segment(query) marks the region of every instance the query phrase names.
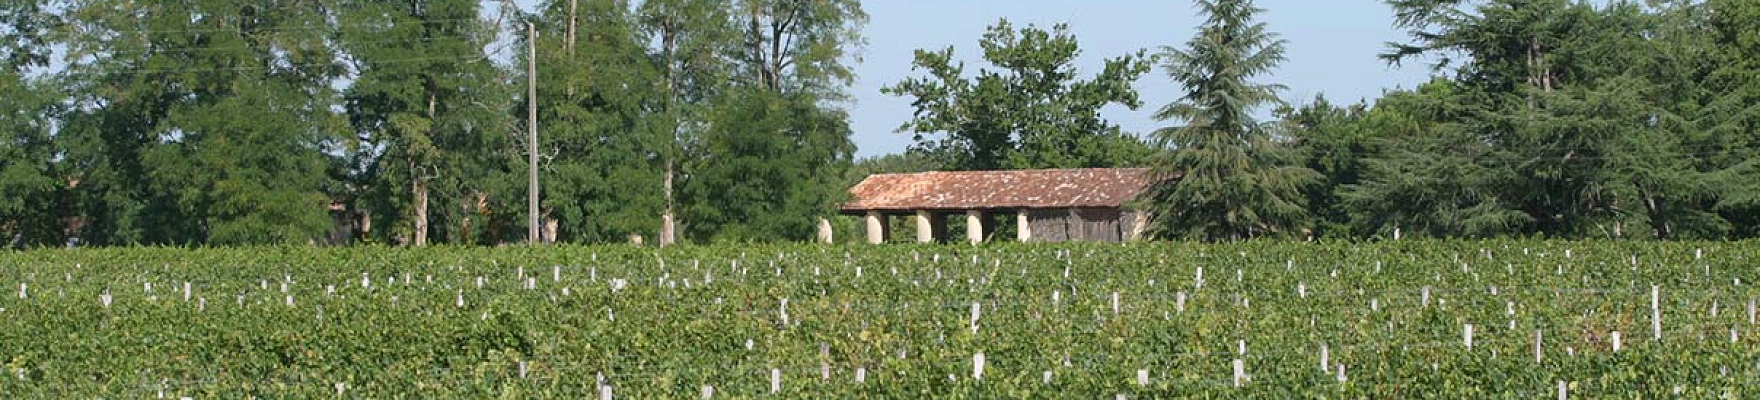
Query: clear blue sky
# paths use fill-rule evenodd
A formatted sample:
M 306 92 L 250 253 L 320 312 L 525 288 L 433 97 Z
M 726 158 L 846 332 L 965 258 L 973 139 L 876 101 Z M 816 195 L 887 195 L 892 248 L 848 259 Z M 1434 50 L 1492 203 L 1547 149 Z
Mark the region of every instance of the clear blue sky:
M 910 99 L 881 95 L 880 88 L 916 74 L 909 67 L 915 49 L 954 46 L 957 54 L 968 62 L 968 71 L 975 71 L 982 63 L 975 47 L 985 28 L 1004 17 L 1017 25 L 1034 24 L 1046 27 L 1066 21 L 1084 50 L 1079 66 L 1088 75 L 1099 69 L 1101 60 L 1147 48 L 1152 52 L 1165 45 L 1183 45 L 1193 34 L 1199 22 L 1192 2 L 1181 0 L 884 0 L 863 2 L 871 20 L 866 32 L 869 43 L 862 63 L 856 68 L 860 80 L 850 89 L 857 102 L 849 105 L 859 157 L 900 152 L 911 142 L 909 133 L 895 133 L 896 128 L 911 116 Z M 1406 35 L 1392 27 L 1391 9 L 1379 0 L 1259 0 L 1265 22 L 1288 41 L 1287 61 L 1267 79 L 1290 87 L 1283 97 L 1294 103 L 1308 103 L 1319 93 L 1338 103 L 1377 98 L 1386 89 L 1413 87 L 1430 79 L 1429 64 L 1410 64 L 1395 69 L 1376 58 L 1388 41 L 1405 41 Z M 1137 83 L 1145 106 L 1134 111 L 1115 106 L 1103 115 L 1132 133 L 1147 133 L 1162 125 L 1149 117 L 1155 109 L 1179 98 L 1181 89 L 1157 69 Z
M 910 69 L 915 49 L 938 49 L 952 44 L 973 72 L 983 65 L 976 51 L 977 41 L 986 28 L 1003 17 L 1018 25 L 1067 23 L 1083 47 L 1079 67 L 1088 74 L 1099 69 L 1101 60 L 1147 48 L 1152 52 L 1164 45 L 1182 45 L 1192 36 L 1199 22 L 1194 5 L 1189 0 L 868 0 L 862 4 L 872 18 L 865 31 L 868 44 L 856 69 L 858 80 L 850 90 L 855 102 L 845 105 L 851 115 L 859 157 L 901 152 L 910 144 L 911 135 L 894 131 L 911 116 L 910 99 L 883 95 L 880 88 L 917 74 Z M 1405 35 L 1392 27 L 1391 9 L 1379 0 L 1259 0 L 1258 5 L 1267 10 L 1262 19 L 1288 41 L 1288 60 L 1268 80 L 1289 86 L 1284 99 L 1301 105 L 1320 93 L 1339 103 L 1378 98 L 1384 90 L 1413 87 L 1430 79 L 1428 64 L 1410 64 L 1396 69 L 1376 59 L 1387 41 L 1405 41 Z M 1134 111 L 1115 106 L 1103 115 L 1129 132 L 1144 134 L 1162 125 L 1149 118 L 1153 110 L 1178 98 L 1180 89 L 1157 70 L 1137 83 L 1145 107 Z M 528 10 L 537 0 L 516 0 Z M 1260 113 L 1269 118 L 1269 109 Z

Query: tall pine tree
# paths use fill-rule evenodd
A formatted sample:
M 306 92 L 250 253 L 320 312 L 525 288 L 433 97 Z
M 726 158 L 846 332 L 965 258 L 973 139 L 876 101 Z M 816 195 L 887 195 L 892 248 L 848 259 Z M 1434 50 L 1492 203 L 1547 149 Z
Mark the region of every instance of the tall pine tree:
M 1318 177 L 1315 172 L 1298 164 L 1290 145 L 1273 136 L 1267 125 L 1256 120 L 1253 114 L 1265 106 L 1281 104 L 1277 94 L 1282 85 L 1254 83 L 1252 78 L 1272 71 L 1284 58 L 1284 42 L 1254 17 L 1261 11 L 1249 0 L 1197 0 L 1206 23 L 1184 49 L 1165 47 L 1162 56 L 1167 75 L 1187 90 L 1182 99 L 1157 111 L 1155 119 L 1184 123 L 1155 131 L 1155 136 L 1166 149 L 1156 158 L 1154 172 L 1159 181 L 1145 194 L 1146 207 L 1153 217 L 1149 233 L 1157 236 L 1218 241 L 1298 234 L 1308 219 L 1302 187 Z

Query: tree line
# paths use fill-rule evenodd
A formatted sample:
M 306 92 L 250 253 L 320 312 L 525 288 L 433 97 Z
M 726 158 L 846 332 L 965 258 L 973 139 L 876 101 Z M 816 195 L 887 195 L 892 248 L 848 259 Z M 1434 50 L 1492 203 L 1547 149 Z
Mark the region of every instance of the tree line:
M 0 9 L 0 90 L 6 98 L 0 118 L 7 139 L 0 146 L 0 235 L 8 247 L 55 246 L 74 241 L 91 245 L 210 245 L 313 242 L 328 237 L 340 218 L 360 234 L 356 242 L 490 244 L 525 240 L 525 160 L 530 151 L 541 157 L 542 213 L 556 240 L 573 242 L 624 241 L 627 235 L 663 233 L 700 241 L 810 238 L 816 218 L 832 212 L 854 150 L 843 104 L 866 16 L 856 0 L 551 0 L 527 12 L 506 1 L 232 0 L 15 0 Z M 536 47 L 539 145 L 527 150 L 525 81 L 528 47 Z
M 915 110 L 898 129 L 916 138 L 907 153 L 855 161 L 846 106 L 867 18 L 858 0 L 549 0 L 526 12 L 504 1 L 232 0 L 10 0 L 0 16 L 0 234 L 6 246 L 303 244 L 334 236 L 340 218 L 365 243 L 495 244 L 525 240 L 525 158 L 534 151 L 541 160 L 542 216 L 554 241 L 619 242 L 634 234 L 682 242 L 807 240 L 818 218 L 831 216 L 852 180 L 881 171 L 1150 166 L 1158 179 L 1137 205 L 1155 212 L 1152 234 L 1177 239 L 1444 237 L 1746 238 L 1760 235 L 1760 146 L 1760 4 L 1747 0 L 1616 1 L 1602 5 L 1566 0 L 1388 0 L 1407 41 L 1388 44 L 1385 60 L 1405 68 L 1433 68 L 1434 81 L 1353 103 L 1280 98 L 1283 87 L 1266 79 L 1284 59 L 1282 41 L 1251 0 L 1196 0 L 1203 22 L 1186 43 L 1119 55 L 1085 76 L 1075 65 L 1081 46 L 1068 27 L 997 23 L 978 40 L 984 65 L 971 71 L 952 48 L 919 50 L 911 67 L 922 74 L 885 87 L 884 93 L 912 99 Z M 1182 87 L 1182 98 L 1151 111 L 1167 127 L 1151 132 L 1126 132 L 1100 115 L 1103 107 L 1143 108 L 1135 87 L 1146 84 Z M 526 62 L 536 61 L 539 146 L 526 149 Z
M 979 42 L 989 67 L 971 75 L 952 59 L 953 48 L 919 52 L 914 67 L 928 73 L 886 89 L 915 99 L 916 116 L 899 129 L 918 135 L 910 154 L 874 160 L 878 166 L 967 169 L 1149 166 L 1159 179 L 1137 202 L 1155 214 L 1150 233 L 1165 238 L 1214 241 L 1259 238 L 1539 237 L 1571 238 L 1732 239 L 1760 236 L 1760 55 L 1760 3 L 1749 0 L 1588 2 L 1565 0 L 1387 0 L 1409 41 L 1389 43 L 1383 59 L 1394 66 L 1433 69 L 1433 81 L 1354 103 L 1336 103 L 1324 97 L 1294 102 L 1279 97 L 1284 86 L 1262 79 L 1284 61 L 1284 41 L 1256 16 L 1263 11 L 1246 0 L 1197 0 L 1203 23 L 1188 43 L 1110 59 L 1093 79 L 1080 80 L 1071 64 L 1078 45 L 1062 26 L 1014 28 L 1004 20 Z M 1140 106 L 1130 83 L 1148 69 L 1145 63 L 1155 63 L 1184 96 L 1154 111 L 1154 118 L 1170 124 L 1139 139 L 1096 117 L 1101 106 Z

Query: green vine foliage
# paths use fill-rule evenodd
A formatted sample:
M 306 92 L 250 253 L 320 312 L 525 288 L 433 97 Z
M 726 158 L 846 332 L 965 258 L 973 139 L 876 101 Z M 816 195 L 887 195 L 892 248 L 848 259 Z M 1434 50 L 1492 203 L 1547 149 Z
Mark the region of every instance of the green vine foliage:
M 1554 396 L 1561 381 L 1573 397 L 1737 397 L 1760 378 L 1749 302 L 1756 298 L 1753 243 L 1493 241 L 1423 241 L 1315 244 L 1250 241 L 1238 243 L 952 247 L 681 246 L 658 250 L 632 247 L 382 248 L 103 249 L 0 253 L 0 392 L 16 398 L 116 397 L 285 398 L 361 398 L 596 398 L 603 378 L 616 398 L 694 398 L 711 385 L 717 398 L 769 397 L 771 370 L 782 376 L 779 397 L 790 398 L 1218 398 L 1530 398 Z M 1650 291 L 1659 285 L 1663 340 L 1652 340 Z M 1235 388 L 1231 363 L 1238 358 L 1251 378 Z M 981 352 L 987 361 L 982 379 L 973 379 L 973 357 Z M 1534 332 L 1543 333 L 1542 361 L 1533 360 Z M 1474 347 L 1463 344 L 1466 324 L 1475 325 Z M 1620 351 L 1613 351 L 1612 332 L 1623 333 Z M 981 312 L 973 330 L 972 304 Z

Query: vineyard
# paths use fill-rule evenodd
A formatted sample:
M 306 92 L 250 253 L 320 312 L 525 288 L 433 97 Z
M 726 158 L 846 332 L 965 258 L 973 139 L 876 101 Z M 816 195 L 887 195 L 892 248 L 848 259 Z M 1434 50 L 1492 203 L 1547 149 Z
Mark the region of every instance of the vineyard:
M 1754 243 L 1420 241 L 1368 244 L 1297 243 L 863 247 L 792 246 L 480 248 L 306 248 L 66 250 L 0 254 L 0 331 L 0 392 L 12 398 L 116 397 L 121 398 L 485 398 L 1171 398 L 1459 398 L 1744 397 L 1760 383 L 1760 339 L 1755 326 L 1759 252 Z

